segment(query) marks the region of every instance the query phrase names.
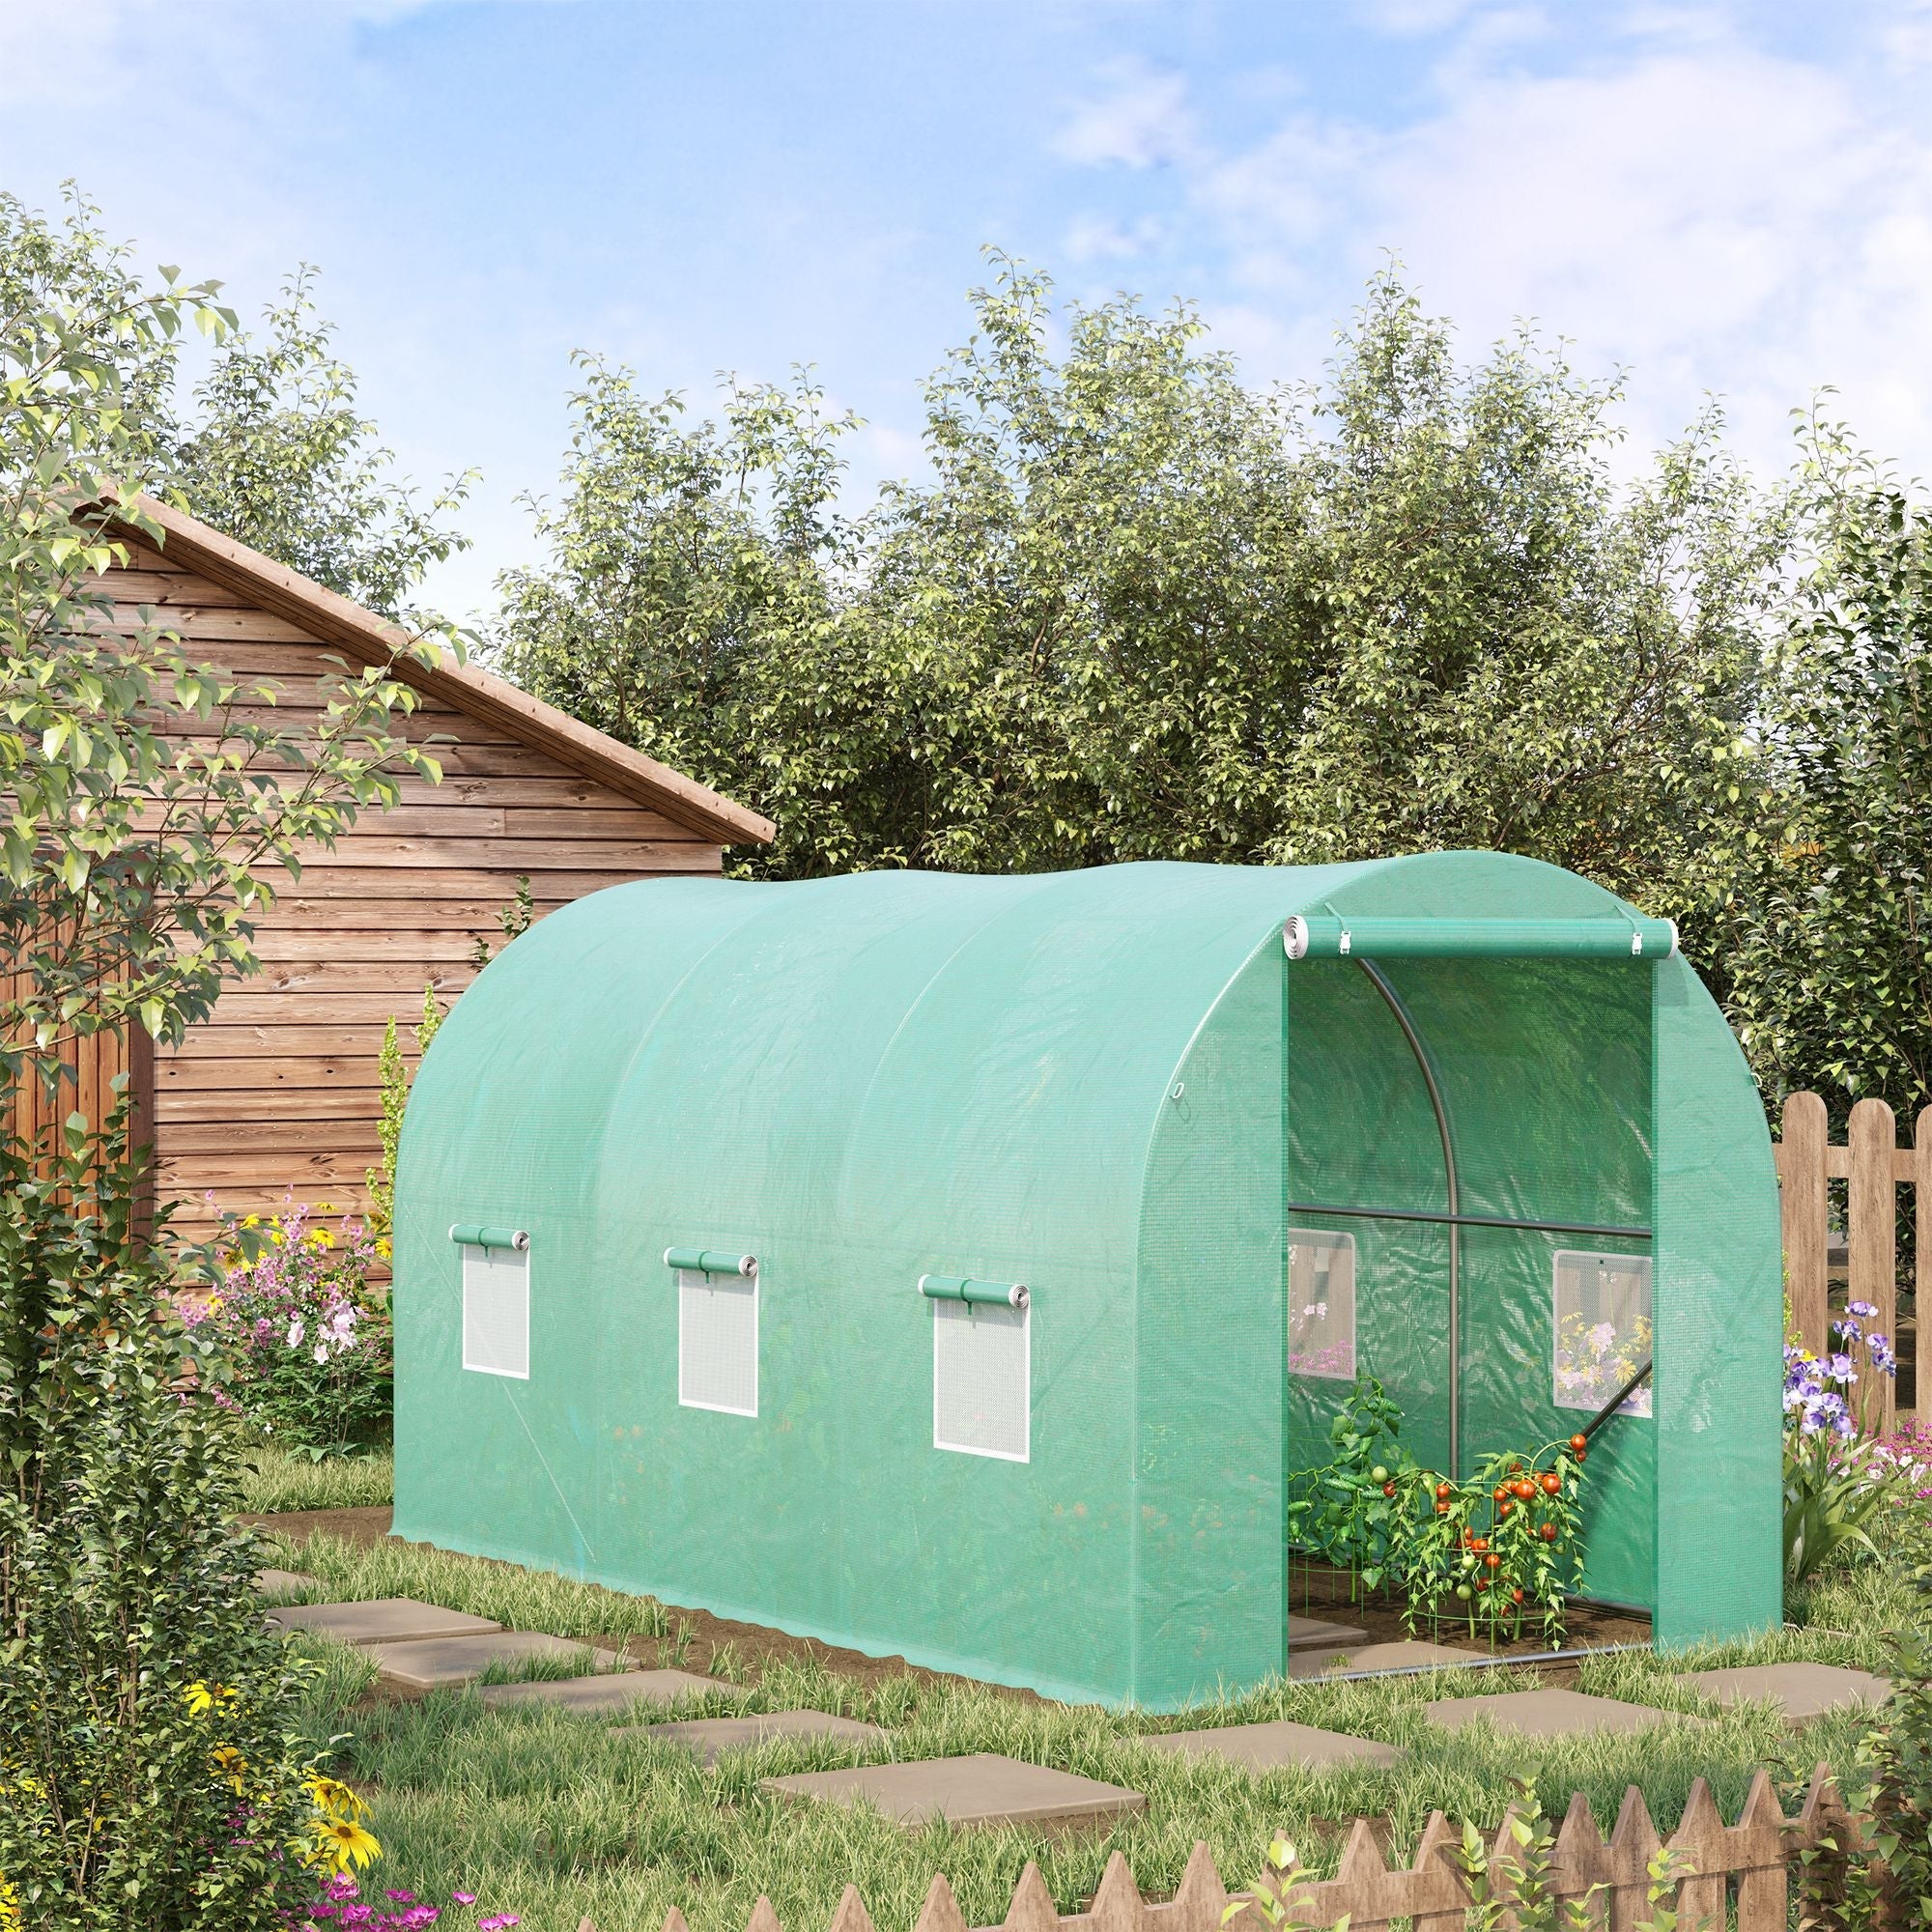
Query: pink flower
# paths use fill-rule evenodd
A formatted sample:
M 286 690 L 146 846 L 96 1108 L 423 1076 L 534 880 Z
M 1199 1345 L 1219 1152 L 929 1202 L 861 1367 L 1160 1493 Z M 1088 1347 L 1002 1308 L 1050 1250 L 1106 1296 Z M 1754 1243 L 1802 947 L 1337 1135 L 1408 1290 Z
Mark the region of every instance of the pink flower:
M 476 1899 L 476 1894 L 460 1890 L 453 1890 L 451 1896 L 454 1902 L 467 1906 L 474 1903 Z
M 500 1932 L 500 1928 L 506 1928 L 518 1925 L 521 1921 L 518 1914 L 506 1913 L 478 1919 L 476 1932 Z

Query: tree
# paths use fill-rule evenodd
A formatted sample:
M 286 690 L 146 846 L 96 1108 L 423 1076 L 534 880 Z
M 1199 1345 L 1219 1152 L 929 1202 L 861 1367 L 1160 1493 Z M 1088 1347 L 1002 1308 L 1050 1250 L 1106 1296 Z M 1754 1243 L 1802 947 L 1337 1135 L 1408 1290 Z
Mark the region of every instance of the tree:
M 218 1366 L 175 1319 L 167 1295 L 185 1266 L 161 1207 L 150 1212 L 125 1103 L 103 1123 L 71 1117 L 48 1144 L 23 1145 L 12 1102 L 21 1082 L 60 1080 L 62 1048 L 74 1035 L 137 1024 L 169 1040 L 206 1013 L 225 979 L 253 968 L 252 921 L 310 848 L 328 845 L 364 807 L 394 804 L 399 768 L 435 772 L 391 727 L 414 700 L 401 664 L 443 648 L 441 639 L 399 636 L 391 663 L 323 679 L 316 718 L 271 724 L 273 693 L 195 663 L 160 622 L 116 636 L 99 574 L 126 554 L 121 525 L 155 531 L 139 491 L 168 473 L 156 389 L 185 325 L 224 339 L 234 323 L 212 283 L 140 290 L 75 218 L 63 236 L 42 227 L 0 253 L 0 1899 L 31 1922 L 140 1932 L 278 1926 L 311 1884 L 294 1847 L 324 1861 L 367 1854 L 353 1807 L 292 1733 L 296 1678 L 254 1602 L 247 1542 L 233 1533 L 238 1460 L 213 1388 Z
M 332 353 L 332 327 L 316 314 L 313 269 L 303 265 L 284 285 L 281 300 L 266 309 L 262 336 L 228 335 L 194 393 L 197 414 L 175 436 L 167 472 L 185 508 L 201 520 L 371 610 L 392 615 L 401 612 L 427 567 L 469 546 L 448 522 L 465 501 L 475 472 L 452 477 L 427 498 L 392 476 L 393 453 L 375 441 L 378 432 L 355 409 L 356 378 Z
M 1713 418 L 1623 492 L 1610 481 L 1612 384 L 1589 384 L 1526 336 L 1468 371 L 1394 274 L 1378 278 L 1321 383 L 1283 391 L 1250 390 L 1185 305 L 1152 315 L 1131 298 L 1066 311 L 1059 355 L 1050 282 L 1000 257 L 995 282 L 973 295 L 975 330 L 926 388 L 927 482 L 889 486 L 862 519 L 837 515 L 835 440 L 810 395 L 761 396 L 784 433 L 674 429 L 675 397 L 639 410 L 621 373 L 592 367 L 545 567 L 505 577 L 497 642 L 504 669 L 538 693 L 749 801 L 780 824 L 778 843 L 742 867 L 782 877 L 884 864 L 1009 871 L 1148 857 L 1316 862 L 1457 844 L 1506 846 L 1575 867 L 1663 912 L 1690 899 L 1715 783 L 1748 728 L 1776 520 L 1725 460 Z
M 1885 1097 L 1908 1120 L 1932 1101 L 1932 504 L 1815 412 L 1801 425 L 1800 515 L 1806 560 L 1791 594 L 1766 699 L 1761 753 L 1729 821 L 1731 1010 L 1772 1099 L 1801 1087 L 1821 1091 L 1838 1113 L 1862 1096 Z
M 138 311 L 145 293 L 127 247 L 106 238 L 97 210 L 71 186 L 64 219 L 54 223 L 0 191 L 0 302 L 10 311 L 43 295 L 65 307 L 75 329 L 102 331 L 88 340 L 93 355 L 117 370 L 124 434 L 150 485 L 212 526 L 366 606 L 391 616 L 403 611 L 427 567 L 468 546 L 452 525 L 473 480 L 473 471 L 451 478 L 426 497 L 394 475 L 392 455 L 356 408 L 356 378 L 333 353 L 331 327 L 316 313 L 313 269 L 298 268 L 265 312 L 259 335 L 226 324 L 214 334 L 206 369 L 184 408 L 180 332 L 128 330 L 117 318 Z

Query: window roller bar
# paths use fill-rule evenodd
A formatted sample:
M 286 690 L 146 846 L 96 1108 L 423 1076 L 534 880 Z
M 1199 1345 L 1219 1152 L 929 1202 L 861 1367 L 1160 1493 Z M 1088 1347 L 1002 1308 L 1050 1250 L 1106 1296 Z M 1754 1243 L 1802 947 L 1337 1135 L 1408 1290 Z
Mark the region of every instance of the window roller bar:
M 1026 1284 L 1012 1284 L 929 1274 L 920 1277 L 919 1290 L 923 1296 L 932 1299 L 952 1299 L 967 1302 L 1025 1309 L 1030 1305 L 1030 1292 Z
M 1376 1207 L 1364 1207 L 1293 1201 L 1287 1205 L 1291 1213 L 1333 1215 L 1360 1219 L 1381 1219 L 1433 1224 L 1458 1228 L 1464 1227 L 1618 1238 L 1649 1241 L 1654 1232 L 1648 1227 L 1559 1222 Z
M 454 1224 L 449 1230 L 450 1240 L 461 1245 L 524 1252 L 529 1248 L 530 1238 L 527 1231 L 474 1224 Z
M 758 1264 L 755 1256 L 682 1247 L 668 1247 L 664 1253 L 664 1265 L 677 1270 L 753 1278 L 757 1274 Z
M 1631 915 L 1590 918 L 1511 919 L 1444 919 L 1406 916 L 1345 916 L 1330 913 L 1289 918 L 1284 926 L 1284 948 L 1290 960 L 1363 957 L 1532 957 L 1654 960 L 1674 955 L 1680 949 L 1675 922 Z

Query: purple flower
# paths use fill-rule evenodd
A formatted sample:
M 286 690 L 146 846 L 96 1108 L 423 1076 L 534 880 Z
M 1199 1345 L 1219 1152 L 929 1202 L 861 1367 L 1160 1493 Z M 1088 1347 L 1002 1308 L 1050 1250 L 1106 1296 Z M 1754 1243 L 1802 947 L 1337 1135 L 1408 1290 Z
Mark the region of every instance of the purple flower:
M 477 1923 L 476 1932 L 501 1932 L 501 1928 L 513 1927 L 521 1923 L 520 1916 L 510 1913 L 505 1913 L 479 1919 Z
M 1875 1305 L 1864 1301 L 1855 1301 L 1848 1304 L 1848 1313 L 1854 1317 L 1867 1319 L 1875 1318 L 1879 1311 Z
M 459 1890 L 453 1890 L 451 1896 L 454 1902 L 467 1906 L 474 1903 L 477 1895 L 475 1893 Z

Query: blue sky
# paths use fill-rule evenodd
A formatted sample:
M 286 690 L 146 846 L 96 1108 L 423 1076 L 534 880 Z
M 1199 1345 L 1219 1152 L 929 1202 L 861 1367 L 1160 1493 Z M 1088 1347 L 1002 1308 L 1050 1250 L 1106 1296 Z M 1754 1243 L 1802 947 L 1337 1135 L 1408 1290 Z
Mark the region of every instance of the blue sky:
M 853 451 L 858 481 L 918 470 L 919 384 L 964 329 L 963 298 L 993 242 L 1051 270 L 1069 296 L 1192 297 L 1256 382 L 1311 374 L 1385 250 L 1477 350 L 1522 315 L 1572 340 L 1579 368 L 1628 367 L 1633 451 L 1672 435 L 1711 390 L 1724 394 L 1739 444 L 1763 468 L 1785 461 L 1788 411 L 1830 383 L 1864 438 L 1920 472 L 1932 469 L 1932 0 L 1835 0 L 1833 5 L 1520 5 L 1454 0 L 95 0 L 83 60 L 18 58 L 55 33 L 46 0 L 0 0 L 0 185 L 42 206 L 76 176 L 145 259 L 224 277 L 239 307 L 255 309 L 298 260 L 320 265 L 322 300 L 386 438 L 419 479 L 474 465 L 485 476 L 466 523 L 478 544 L 431 586 L 460 615 L 487 601 L 494 571 L 531 555 L 521 492 L 551 488 L 565 440 L 569 351 L 589 347 L 705 400 L 721 368 L 765 378 L 812 361 L 835 400 L 869 419 Z

